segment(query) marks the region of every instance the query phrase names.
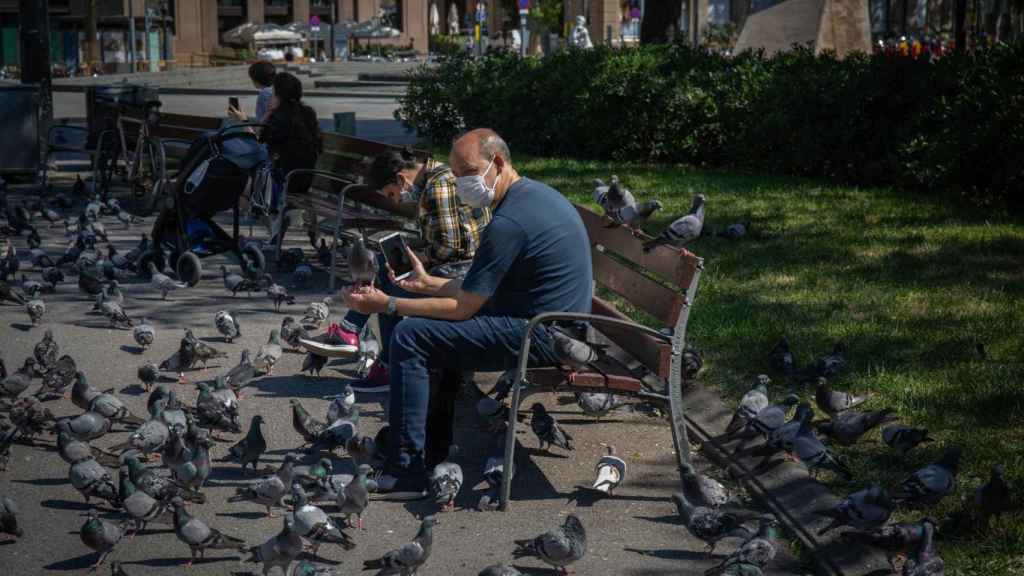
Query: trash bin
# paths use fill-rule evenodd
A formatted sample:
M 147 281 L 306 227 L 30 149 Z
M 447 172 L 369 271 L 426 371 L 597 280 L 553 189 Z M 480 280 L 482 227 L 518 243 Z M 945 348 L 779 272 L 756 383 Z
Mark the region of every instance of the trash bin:
M 0 85 L 0 124 L 3 128 L 3 138 L 0 138 L 0 173 L 35 173 L 39 170 L 40 154 L 39 115 L 40 89 L 38 85 L 6 85 Z
M 89 148 L 94 147 L 98 136 L 103 130 L 114 128 L 118 116 L 122 110 L 144 110 L 148 104 L 155 102 L 159 103 L 159 89 L 154 86 L 119 83 L 118 84 L 89 86 L 86 90 L 87 124 L 89 131 Z

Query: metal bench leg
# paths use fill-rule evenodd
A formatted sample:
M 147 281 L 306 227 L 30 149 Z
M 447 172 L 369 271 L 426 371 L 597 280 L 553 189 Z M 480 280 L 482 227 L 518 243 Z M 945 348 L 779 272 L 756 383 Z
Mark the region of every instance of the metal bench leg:
M 331 252 L 331 267 L 328 272 L 329 276 L 329 293 L 333 294 L 336 280 L 335 276 L 337 268 L 337 261 L 338 243 L 341 232 L 343 219 L 342 216 L 343 204 L 345 195 L 343 189 L 338 195 L 337 211 L 332 241 Z
M 516 430 L 518 411 L 522 397 L 522 378 L 517 374 L 513 387 L 511 405 L 505 439 L 504 466 L 500 495 L 500 509 L 506 511 L 510 509 L 511 482 L 513 477 L 516 436 Z M 520 371 L 521 375 L 525 371 Z

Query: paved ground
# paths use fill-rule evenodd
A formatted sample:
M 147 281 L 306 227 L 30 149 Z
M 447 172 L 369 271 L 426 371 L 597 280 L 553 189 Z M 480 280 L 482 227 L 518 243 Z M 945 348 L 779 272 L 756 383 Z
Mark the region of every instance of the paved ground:
M 514 508 L 508 513 L 461 510 L 443 515 L 435 534 L 434 554 L 420 575 L 475 574 L 488 563 L 511 561 L 512 539 L 531 537 L 561 522 L 567 512 L 578 513 L 588 531 L 589 554 L 574 567 L 579 575 L 657 575 L 700 574 L 714 562 L 676 520 L 668 495 L 677 487 L 669 429 L 664 420 L 628 413 L 597 424 L 581 414 L 575 404 L 561 405 L 550 395 L 538 395 L 578 441 L 574 453 L 538 454 L 531 432 L 523 431 L 513 492 Z M 285 314 L 300 315 L 306 304 L 325 295 L 327 279 L 318 276 L 315 288 L 297 292 L 297 303 L 277 315 L 263 296 L 231 298 L 223 290 L 216 264 L 231 261 L 227 257 L 204 260 L 204 280 L 195 288 L 181 291 L 164 302 L 138 278 L 125 283 L 126 308 L 133 317 L 149 317 L 159 330 L 155 346 L 144 353 L 136 348 L 128 331 L 110 330 L 102 319 L 88 314 L 92 301 L 78 291 L 73 277 L 46 298 L 48 314 L 42 326 L 32 329 L 21 306 L 0 306 L 0 350 L 9 368 L 20 364 L 48 326 L 54 329 L 63 352 L 71 353 L 96 387 L 114 389 L 136 414 L 145 414 L 145 398 L 136 379 L 136 368 L 148 359 L 158 362 L 173 353 L 186 326 L 231 357 L 205 374 L 189 373 L 190 381 L 209 377 L 234 364 L 242 348 L 256 349 Z M 55 454 L 51 437 L 36 447 L 15 445 L 9 471 L 0 474 L 0 493 L 17 499 L 26 536 L 15 544 L 0 545 L 0 561 L 11 574 L 54 574 L 83 571 L 96 558 L 79 540 L 78 531 L 86 505 L 67 480 L 68 466 Z M 274 466 L 301 442 L 291 425 L 287 399 L 297 397 L 312 414 L 323 417 L 330 396 L 349 374 L 343 365 L 314 380 L 297 375 L 303 356 L 287 353 L 273 374 L 254 383 L 241 407 L 244 422 L 259 413 L 268 421 L 265 430 L 270 446 L 266 465 Z M 366 530 L 353 530 L 358 547 L 350 553 L 324 546 L 320 551 L 324 562 L 338 562 L 338 573 L 356 574 L 364 561 L 408 540 L 417 529 L 417 516 L 434 510 L 430 503 L 400 504 L 374 501 L 365 515 Z M 257 545 L 280 531 L 280 520 L 264 518 L 260 506 L 245 503 L 229 504 L 225 501 L 245 481 L 234 464 L 217 463 L 205 491 L 209 501 L 191 511 L 220 530 Z M 144 535 L 118 546 L 112 558 L 125 562 L 129 574 L 180 574 L 189 550 L 165 527 L 152 525 Z M 467 406 L 459 405 L 455 441 L 465 446 L 462 462 L 468 481 L 457 502 L 459 508 L 474 506 L 486 438 Z M 613 443 L 629 465 L 629 478 L 612 499 L 573 499 L 574 487 L 591 483 L 594 465 L 604 451 L 602 443 Z M 214 550 L 190 572 L 199 575 L 247 574 L 255 565 L 239 563 L 240 554 Z M 212 320 L 216 309 L 229 308 L 238 312 L 244 336 L 231 345 L 218 342 Z M 127 231 L 111 218 L 104 218 L 114 244 L 125 251 L 152 220 Z M 361 432 L 372 435 L 381 425 L 378 403 L 360 398 L 366 413 Z M 41 227 L 45 249 L 56 255 L 66 242 L 62 229 Z M 525 574 L 554 574 L 537 561 L 526 559 L 515 562 Z M 58 416 L 77 413 L 70 401 L 57 399 L 48 405 Z M 173 385 L 184 400 L 194 402 L 195 386 Z M 117 432 L 95 442 L 103 447 L 122 441 L 126 434 Z M 223 457 L 227 444 L 215 445 L 212 457 Z M 21 254 L 28 254 L 23 238 L 13 239 Z M 337 456 L 335 462 L 342 471 L 352 464 Z M 486 389 L 494 375 L 480 375 L 479 380 Z M 290 284 L 288 275 L 277 274 L 278 283 Z M 719 554 L 731 551 L 729 543 L 720 547 Z M 794 573 L 789 569 L 778 569 L 774 573 Z

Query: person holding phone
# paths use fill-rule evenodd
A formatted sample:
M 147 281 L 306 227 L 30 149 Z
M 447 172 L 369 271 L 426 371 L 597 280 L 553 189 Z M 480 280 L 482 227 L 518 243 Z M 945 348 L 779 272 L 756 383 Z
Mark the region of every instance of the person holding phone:
M 249 67 L 248 74 L 254 86 L 258 91 L 255 113 L 251 121 L 264 122 L 268 114 L 269 106 L 273 93 L 273 81 L 276 74 L 276 68 L 271 62 L 259 61 Z M 227 114 L 231 119 L 241 122 L 246 122 L 250 120 L 237 104 L 237 97 L 229 103 Z
M 426 247 L 423 259 L 436 273 L 449 277 L 463 275 L 480 244 L 480 234 L 491 219 L 490 207 L 473 208 L 459 199 L 456 189 L 455 177 L 448 166 L 433 159 L 419 160 L 409 151 L 391 151 L 376 157 L 370 167 L 367 183 L 400 204 L 413 206 Z M 328 332 L 339 351 L 355 354 L 359 349 L 359 335 L 370 316 L 351 309 L 339 323 L 328 328 Z M 372 366 L 367 378 L 353 383 L 354 390 L 366 392 L 380 392 L 388 389 L 387 350 L 392 322 L 384 318 L 379 322 L 382 346 L 381 358 Z M 397 287 L 388 276 L 388 265 L 405 257 L 404 251 L 388 254 L 388 247 L 400 246 L 395 242 L 382 242 L 382 254 L 378 262 L 379 276 L 375 285 L 385 293 L 397 297 L 412 298 L 418 295 Z
M 390 295 L 373 286 L 350 288 L 342 292 L 347 306 L 361 313 L 378 313 L 394 322 L 389 344 L 389 410 L 390 450 L 376 480 L 378 489 L 393 499 L 423 498 L 426 487 L 425 449 L 430 370 L 505 370 L 513 367 L 529 319 L 543 312 L 590 312 L 592 293 L 592 265 L 587 234 L 578 212 L 561 193 L 540 182 L 519 175 L 512 164 L 508 147 L 498 134 L 488 129 L 476 129 L 461 136 L 453 145 L 449 158 L 460 199 L 472 208 L 491 208 L 492 220 L 483 231 L 469 271 L 463 279 L 446 279 L 431 275 L 411 249 L 406 251 L 414 270 L 403 280 L 392 279 L 398 287 L 419 297 L 409 298 Z M 531 366 L 558 365 L 549 333 L 542 327 L 538 330 L 528 358 Z M 449 381 L 441 386 L 458 385 Z

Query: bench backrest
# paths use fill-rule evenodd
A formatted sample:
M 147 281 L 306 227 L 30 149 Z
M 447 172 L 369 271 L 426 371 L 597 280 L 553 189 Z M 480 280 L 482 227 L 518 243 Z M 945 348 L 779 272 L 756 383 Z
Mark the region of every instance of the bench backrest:
M 225 121 L 221 118 L 169 113 L 160 113 L 159 122 L 153 131 L 154 135 L 161 138 L 178 139 L 190 141 L 200 137 L 206 132 L 220 129 Z M 144 120 L 143 112 L 134 110 L 123 115 L 126 137 L 130 142 L 134 142 L 139 132 L 140 125 Z
M 374 158 L 379 155 L 389 151 L 403 151 L 403 147 L 325 131 L 323 135 L 324 150 L 317 162 L 317 168 L 335 173 L 341 176 L 350 178 L 352 182 L 359 182 L 365 177 Z M 351 190 L 347 198 L 365 205 L 395 213 L 402 213 L 400 206 L 375 190 L 363 188 Z M 313 183 L 314 188 L 337 192 L 343 184 L 316 177 Z M 421 150 L 413 150 L 413 155 L 424 161 L 430 154 Z
M 584 206 L 576 205 L 588 233 L 596 283 L 614 293 L 630 304 L 652 316 L 668 328 L 674 328 L 686 302 L 687 294 L 702 264 L 702 260 L 691 252 L 659 246 L 647 254 L 642 250 L 642 243 L 646 238 L 636 238 L 623 226 L 608 228 L 600 215 Z M 638 336 L 636 332 L 596 325 L 596 329 L 663 378 L 668 374 L 671 352 L 667 344 L 647 336 Z M 608 302 L 595 295 L 593 302 L 593 313 L 624 319 L 629 319 Z

